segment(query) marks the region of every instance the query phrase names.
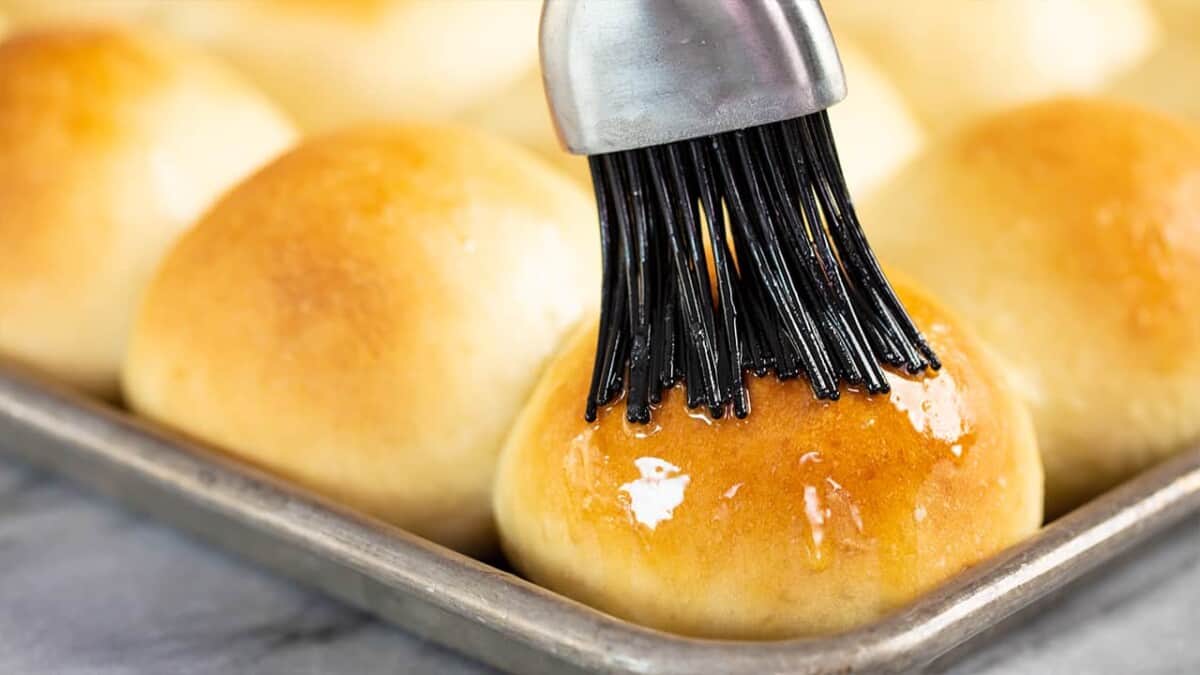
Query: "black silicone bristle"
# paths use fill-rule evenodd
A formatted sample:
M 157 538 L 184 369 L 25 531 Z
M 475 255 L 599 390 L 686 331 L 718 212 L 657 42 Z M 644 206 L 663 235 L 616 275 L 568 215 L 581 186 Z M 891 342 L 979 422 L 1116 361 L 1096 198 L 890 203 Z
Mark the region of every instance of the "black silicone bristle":
M 857 386 L 872 394 L 888 391 L 884 365 L 914 372 L 941 367 L 936 356 L 901 304 L 868 245 L 845 183 L 827 114 L 823 113 L 715 136 L 589 158 L 599 214 L 603 260 L 602 305 L 594 370 L 586 408 L 586 419 L 594 421 L 600 408 L 625 393 L 627 420 L 645 424 L 666 390 L 683 381 L 688 408 L 703 408 L 716 419 L 729 411 L 739 418 L 751 413 L 744 373 L 806 378 L 816 398 L 837 400 L 842 385 Z

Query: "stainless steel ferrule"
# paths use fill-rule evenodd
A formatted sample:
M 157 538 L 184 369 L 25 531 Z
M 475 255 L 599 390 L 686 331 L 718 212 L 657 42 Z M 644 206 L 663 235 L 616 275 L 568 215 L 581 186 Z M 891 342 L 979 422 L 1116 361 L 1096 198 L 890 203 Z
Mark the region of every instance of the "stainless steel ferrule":
M 545 88 L 560 140 L 571 153 L 590 155 L 640 148 L 776 122 L 826 109 L 846 96 L 845 79 L 833 38 L 819 0 L 545 0 L 541 24 L 541 56 Z

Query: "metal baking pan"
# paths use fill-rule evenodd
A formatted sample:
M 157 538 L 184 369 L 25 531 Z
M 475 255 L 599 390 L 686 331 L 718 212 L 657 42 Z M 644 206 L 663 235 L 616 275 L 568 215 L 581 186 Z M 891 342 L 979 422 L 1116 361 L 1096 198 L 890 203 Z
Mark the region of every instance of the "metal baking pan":
M 12 364 L 0 363 L 0 451 L 54 472 L 211 543 L 501 669 L 522 673 L 623 673 L 756 675 L 783 673 L 912 672 L 953 650 L 959 654 L 972 640 L 1142 540 L 1200 510 L 1200 447 L 1183 453 L 1053 523 L 1031 539 L 961 575 L 902 610 L 868 626 L 831 637 L 769 642 L 736 642 L 689 639 L 652 631 L 606 616 L 496 568 L 465 557 L 394 528 L 354 515 L 173 433 L 70 391 Z

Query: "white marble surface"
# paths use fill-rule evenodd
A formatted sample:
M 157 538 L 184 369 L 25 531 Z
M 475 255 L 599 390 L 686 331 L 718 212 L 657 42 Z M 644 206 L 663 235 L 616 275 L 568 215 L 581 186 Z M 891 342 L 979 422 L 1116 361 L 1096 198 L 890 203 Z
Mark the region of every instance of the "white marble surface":
M 194 543 L 151 522 L 130 515 L 50 478 L 0 459 L 0 672 L 9 675 L 61 673 L 245 673 L 252 674 L 361 673 L 486 673 L 490 670 Z M 1194 518 L 1103 574 L 1098 575 L 971 658 L 947 668 L 954 674 L 1092 673 L 1106 675 L 1200 673 L 1200 519 Z

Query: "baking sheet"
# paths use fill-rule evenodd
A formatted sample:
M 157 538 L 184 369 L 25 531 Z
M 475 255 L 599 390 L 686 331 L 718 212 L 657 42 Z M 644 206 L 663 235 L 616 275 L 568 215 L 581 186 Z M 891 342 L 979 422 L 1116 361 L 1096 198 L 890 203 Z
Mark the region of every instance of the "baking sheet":
M 832 637 L 758 643 L 686 639 L 649 630 L 606 616 L 520 579 L 396 529 L 352 514 L 225 457 L 197 443 L 74 393 L 16 365 L 0 362 L 0 451 L 52 471 L 206 541 L 499 668 L 524 673 L 630 673 L 759 675 L 764 673 L 909 672 L 985 633 L 1008 617 L 1200 509 L 1200 447 L 1186 451 L 1050 525 L 1033 538 L 958 577 L 904 609 L 873 624 Z

